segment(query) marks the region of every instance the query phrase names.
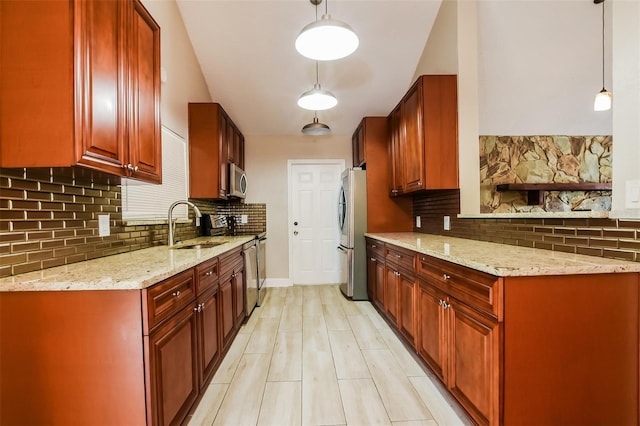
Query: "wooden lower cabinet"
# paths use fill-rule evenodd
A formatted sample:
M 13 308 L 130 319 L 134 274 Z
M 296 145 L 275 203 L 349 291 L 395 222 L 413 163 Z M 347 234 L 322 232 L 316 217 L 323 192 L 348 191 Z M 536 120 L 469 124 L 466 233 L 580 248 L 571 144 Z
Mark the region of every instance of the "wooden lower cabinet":
M 221 281 L 220 286 L 220 309 L 221 331 L 222 348 L 227 348 L 230 344 L 232 340 L 234 327 L 233 300 L 233 288 L 231 280 Z
M 219 290 L 217 285 L 198 298 L 198 353 L 200 354 L 199 361 L 199 384 L 202 392 L 207 385 L 210 379 L 213 375 L 221 359 L 221 339 L 219 329 L 220 303 Z
M 397 258 L 394 245 L 378 242 L 385 245 L 385 251 L 395 256 L 386 256 L 384 304 L 373 304 L 409 344 L 414 344 L 420 359 L 431 369 L 477 425 L 609 425 L 640 425 L 640 310 L 640 273 L 627 273 L 545 276 L 518 276 L 498 277 L 417 252 L 414 284 L 401 278 L 403 269 L 388 264 L 390 258 L 408 262 L 408 258 Z M 378 275 L 378 262 L 371 262 L 367 273 Z M 410 321 L 412 312 L 416 322 Z
M 198 321 L 194 307 L 190 305 L 184 308 L 167 322 L 149 335 L 149 361 L 152 410 L 152 424 L 161 426 L 179 423 L 186 416 L 199 394 L 198 375 Z

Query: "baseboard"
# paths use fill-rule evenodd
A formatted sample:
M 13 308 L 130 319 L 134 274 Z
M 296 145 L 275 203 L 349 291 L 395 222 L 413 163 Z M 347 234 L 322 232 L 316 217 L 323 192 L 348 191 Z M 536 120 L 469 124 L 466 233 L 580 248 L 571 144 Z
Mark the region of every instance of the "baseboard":
M 268 287 L 289 287 L 293 285 L 291 279 L 287 278 L 266 278 L 265 282 L 265 286 Z

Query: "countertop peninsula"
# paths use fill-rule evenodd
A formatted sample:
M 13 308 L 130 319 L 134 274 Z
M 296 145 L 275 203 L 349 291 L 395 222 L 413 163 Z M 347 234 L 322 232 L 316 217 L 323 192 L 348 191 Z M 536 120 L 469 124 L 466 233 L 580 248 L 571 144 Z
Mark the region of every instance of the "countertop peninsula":
M 547 250 L 523 247 L 438 235 L 410 232 L 400 233 L 366 233 L 365 236 L 457 264 L 488 273 L 499 277 L 518 276 L 562 275 L 640 272 L 640 263 L 593 256 L 573 254 Z
M 138 290 L 143 289 L 235 248 L 255 238 L 253 235 L 239 236 L 201 237 L 185 241 L 170 248 L 166 245 L 158 246 L 42 270 L 27 273 L 0 279 L 0 292 L 21 291 L 59 291 L 90 290 Z M 178 247 L 206 243 L 207 242 L 222 243 L 214 247 L 185 249 Z

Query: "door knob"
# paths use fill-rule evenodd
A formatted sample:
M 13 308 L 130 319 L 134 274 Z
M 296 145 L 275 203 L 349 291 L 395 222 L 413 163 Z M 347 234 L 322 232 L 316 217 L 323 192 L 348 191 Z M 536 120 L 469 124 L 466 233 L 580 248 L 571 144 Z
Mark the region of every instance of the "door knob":
M 294 235 L 298 235 L 298 231 L 294 231 Z
M 298 224 L 298 223 L 296 220 L 294 223 L 294 226 L 297 226 Z

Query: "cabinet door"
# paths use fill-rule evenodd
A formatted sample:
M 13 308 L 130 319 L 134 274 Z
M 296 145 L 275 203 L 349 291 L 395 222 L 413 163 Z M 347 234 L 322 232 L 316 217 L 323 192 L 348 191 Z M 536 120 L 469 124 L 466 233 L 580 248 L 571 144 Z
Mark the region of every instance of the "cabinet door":
M 81 92 L 75 96 L 82 103 L 76 109 L 80 126 L 76 134 L 76 159 L 79 164 L 101 169 L 114 174 L 125 175 L 128 162 L 128 154 L 126 140 L 127 118 L 127 68 L 126 31 L 127 1 L 108 1 L 74 2 L 75 13 L 79 20 L 76 37 L 76 55 L 80 58 L 77 62 L 79 68 L 76 73 L 76 87 Z
M 161 183 L 161 159 L 162 155 L 160 129 L 160 28 L 138 0 L 133 0 L 133 8 L 130 42 L 131 46 L 129 62 L 130 76 L 131 115 L 128 128 L 129 154 L 129 162 L 133 167 L 131 177 Z
M 391 266 L 387 265 L 385 267 L 385 278 L 384 301 L 385 310 L 388 317 L 396 324 L 399 322 L 398 311 L 399 277 L 401 273 Z
M 153 425 L 161 425 L 180 424 L 196 399 L 199 392 L 197 368 L 197 318 L 193 306 L 189 305 L 149 336 L 150 375 L 151 385 L 151 405 L 153 413 Z
M 360 123 L 360 124 L 354 133 L 352 137 L 352 152 L 353 166 L 358 167 L 362 166 L 366 162 L 365 155 L 365 149 L 364 145 L 365 141 L 365 134 L 364 121 Z
M 449 314 L 449 376 L 447 380 L 447 385 L 451 392 L 472 416 L 477 423 L 489 425 L 498 424 L 499 416 L 499 324 L 495 320 L 489 319 L 477 313 L 464 305 L 453 301 L 447 310 Z
M 228 182 L 228 161 L 229 139 L 230 120 L 220 107 L 219 112 L 218 124 L 219 128 L 219 146 L 217 147 L 219 151 L 219 186 L 218 190 L 219 192 L 218 197 L 225 200 L 227 197 L 229 187 Z
M 246 308 L 245 289 L 245 285 L 244 268 L 240 265 L 234 273 L 233 277 L 234 301 L 235 306 L 234 313 L 234 323 L 236 327 L 239 327 L 245 319 Z
M 389 178 L 390 190 L 390 195 L 395 196 L 401 194 L 403 191 L 404 173 L 404 153 L 403 153 L 401 140 L 403 137 L 403 129 L 401 129 L 401 112 L 400 105 L 391 112 L 389 119 L 390 136 L 389 143 L 389 153 L 391 160 L 390 174 Z
M 440 379 L 444 381 L 445 369 L 447 359 L 446 322 L 445 311 L 442 306 L 442 301 L 446 300 L 446 296 L 438 291 L 433 287 L 425 282 L 419 280 L 418 289 L 418 337 L 417 341 L 418 353 L 423 360 L 430 366 L 432 370 Z
M 216 284 L 215 288 L 198 299 L 198 304 L 201 308 L 199 312 L 199 325 L 198 329 L 200 362 L 199 377 L 200 388 L 203 389 L 208 383 L 208 381 L 213 374 L 220 358 L 221 350 L 221 341 L 218 324 L 219 324 L 219 292 Z
M 402 143 L 401 149 L 404 153 L 404 182 L 403 187 L 405 192 L 410 192 L 423 189 L 424 182 L 424 143 L 422 125 L 422 94 L 420 80 L 407 92 L 402 102 L 402 111 L 401 115 L 402 119 L 401 127 L 404 127 L 405 136 L 401 139 Z
M 416 300 L 416 285 L 415 278 L 401 272 L 399 279 L 399 285 L 400 297 L 399 301 L 400 319 L 400 330 L 415 349 L 416 343 L 416 310 L 415 306 Z
M 377 259 L 373 257 L 369 251 L 367 254 L 367 289 L 368 297 L 370 301 L 376 301 L 376 285 L 377 273 Z
M 222 342 L 224 348 L 230 343 L 234 326 L 234 314 L 233 310 L 234 306 L 233 301 L 233 287 L 231 278 L 229 277 L 225 280 L 220 282 L 220 299 L 221 297 L 220 306 L 221 311 L 220 314 L 220 318 L 222 330 Z

